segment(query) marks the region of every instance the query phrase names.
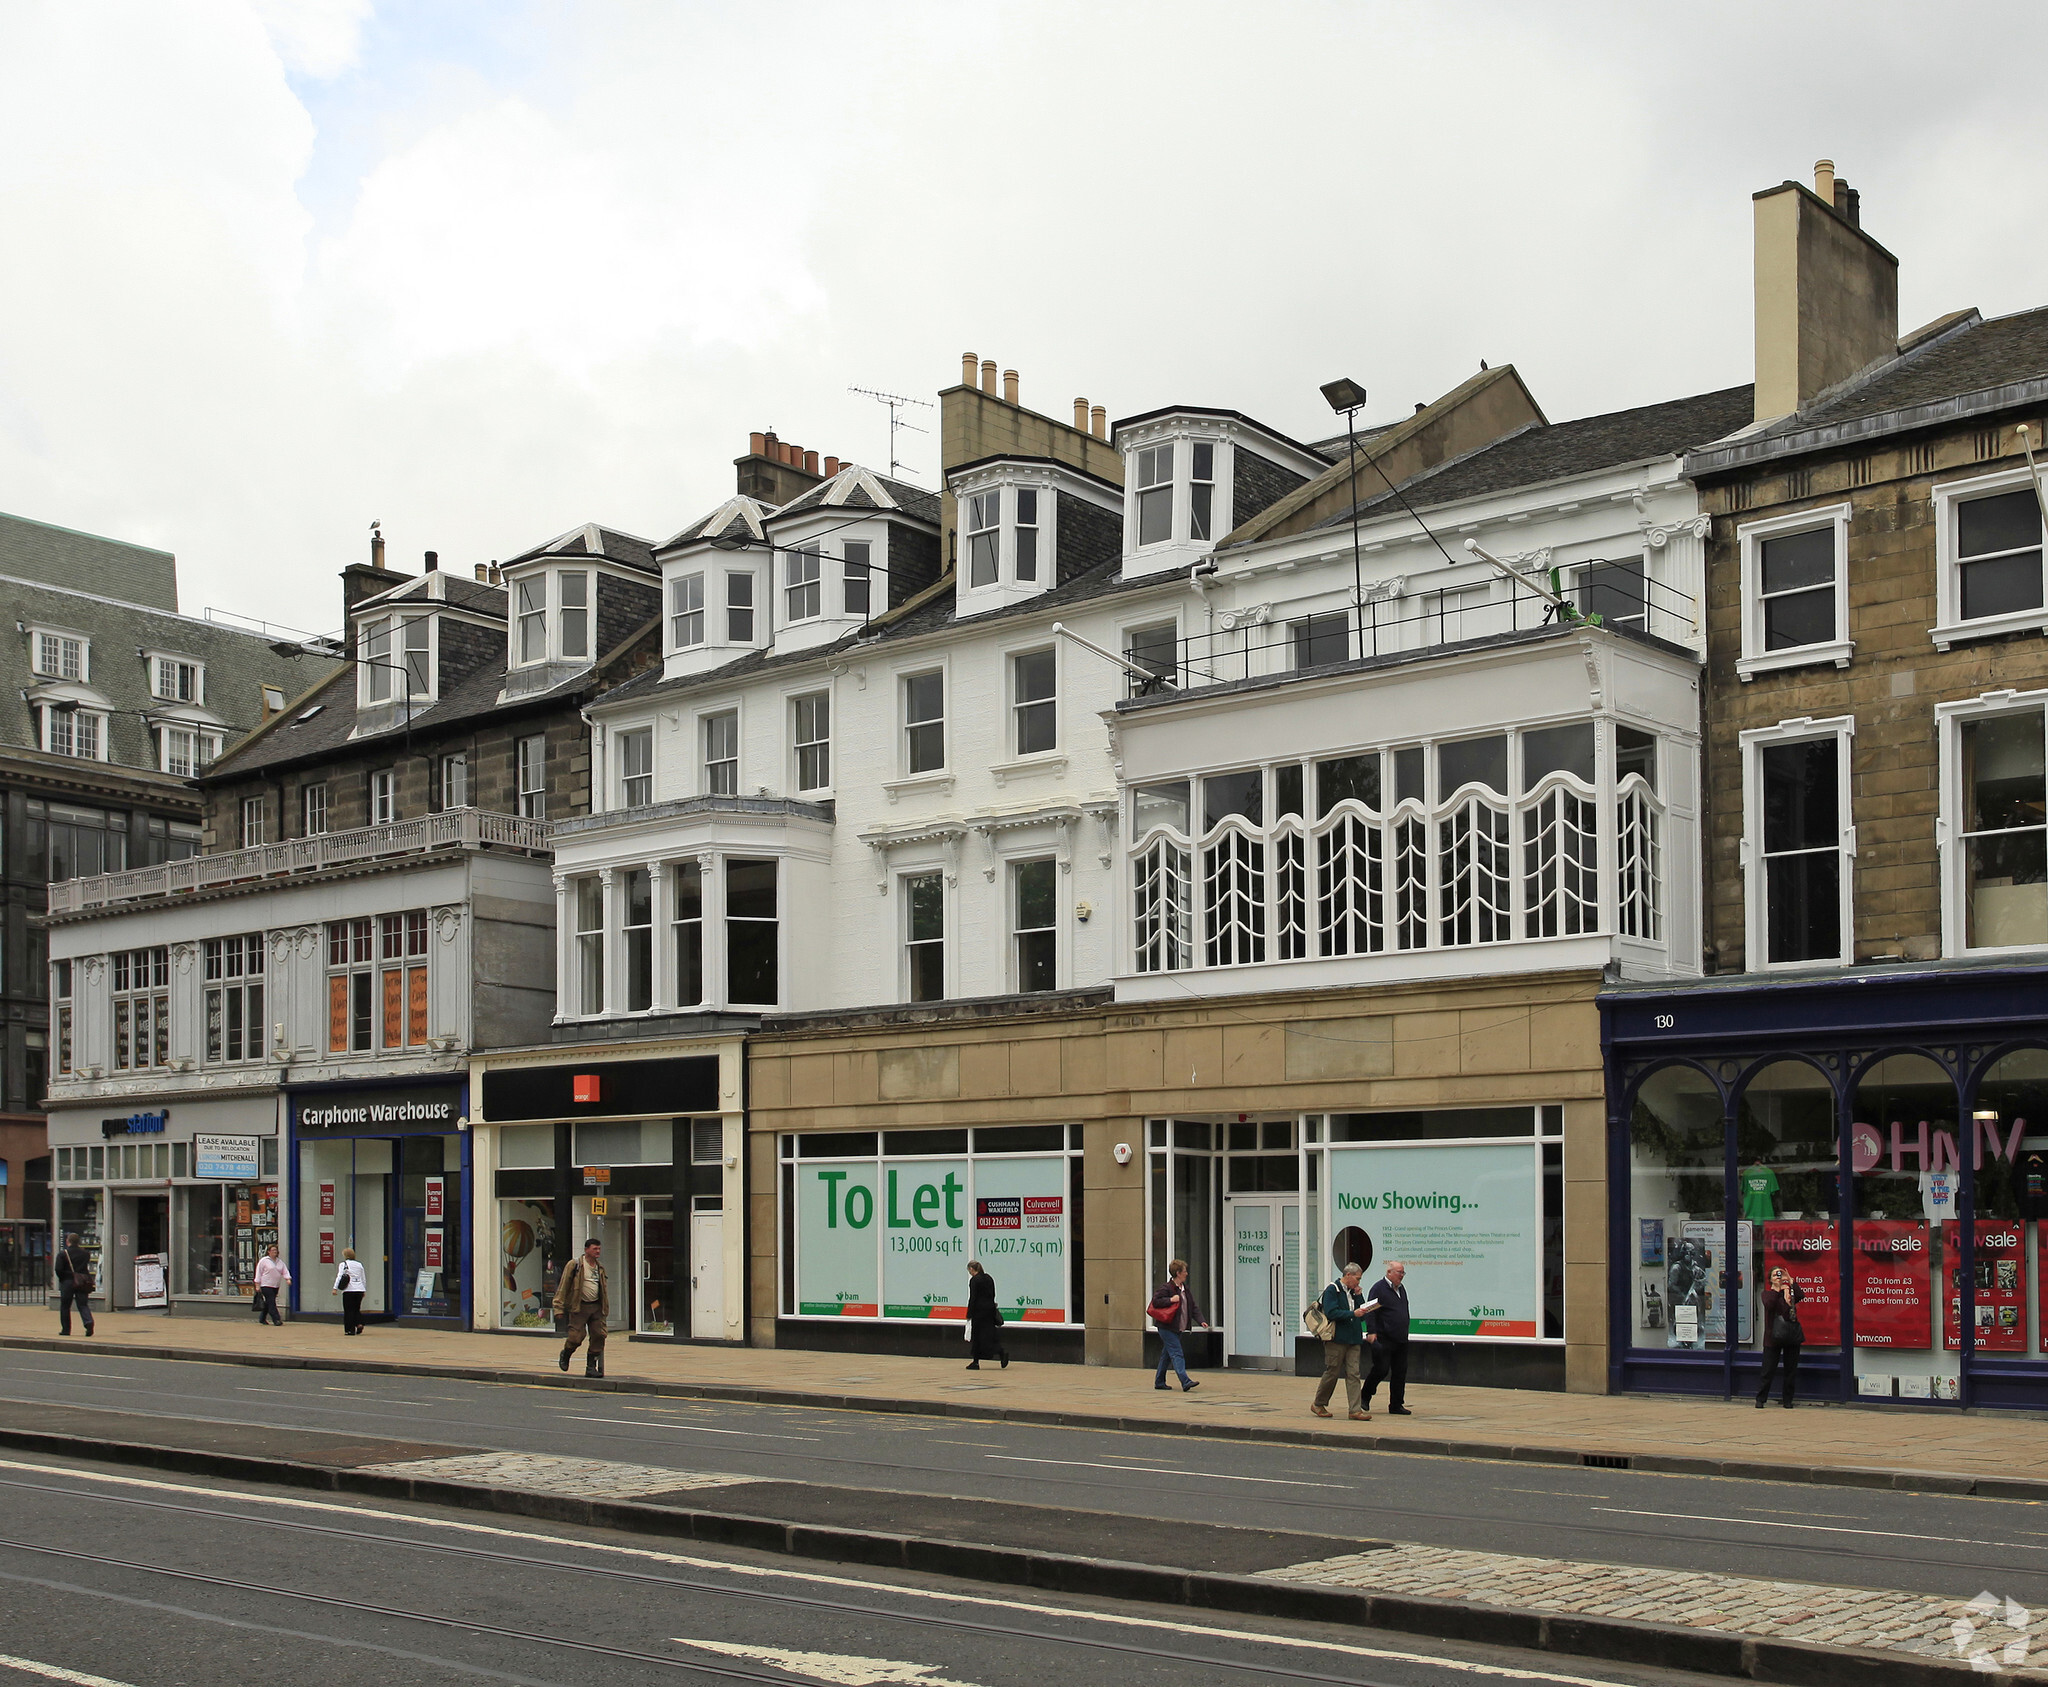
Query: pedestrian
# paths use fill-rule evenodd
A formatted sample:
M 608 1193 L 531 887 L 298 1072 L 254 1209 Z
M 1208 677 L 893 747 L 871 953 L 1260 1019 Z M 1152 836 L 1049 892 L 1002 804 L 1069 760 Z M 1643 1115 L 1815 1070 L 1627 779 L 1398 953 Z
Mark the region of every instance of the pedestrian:
M 335 1292 L 340 1294 L 343 1304 L 344 1334 L 353 1336 L 361 1333 L 364 1327 L 361 1310 L 367 1289 L 367 1275 L 353 1248 L 344 1248 L 334 1287 Z
M 1794 1408 L 1797 1371 L 1805 1334 L 1796 1309 L 1806 1294 L 1784 1266 L 1772 1269 L 1762 1301 L 1765 1328 L 1762 1373 L 1755 1403 L 1759 1410 L 1767 1405 L 1773 1377 L 1782 1365 L 1783 1373 L 1782 1405 L 1787 1409 Z
M 283 1322 L 278 1309 L 279 1288 L 293 1280 L 291 1274 L 280 1257 L 278 1245 L 272 1243 L 255 1267 L 255 1297 L 257 1321 L 261 1324 L 270 1323 L 281 1327 Z
M 1364 1387 L 1364 1407 L 1369 1413 L 1379 1382 L 1388 1381 L 1390 1415 L 1412 1415 L 1405 1404 L 1410 1324 L 1409 1303 L 1404 1285 L 1405 1265 L 1399 1261 L 1388 1261 L 1383 1278 L 1373 1284 L 1367 1295 L 1368 1302 L 1375 1303 L 1365 1323 L 1372 1355 L 1371 1370 Z
M 56 1257 L 55 1271 L 59 1289 L 60 1313 L 60 1335 L 71 1335 L 71 1313 L 74 1304 L 80 1315 L 86 1337 L 93 1336 L 95 1328 L 90 1298 L 96 1287 L 89 1253 L 82 1247 L 78 1233 L 69 1233 Z
M 589 1238 L 581 1256 L 566 1263 L 553 1302 L 555 1316 L 564 1322 L 568 1338 L 559 1356 L 559 1368 L 567 1373 L 575 1349 L 588 1337 L 585 1376 L 599 1378 L 604 1376 L 603 1357 L 609 1309 L 607 1273 L 600 1262 L 601 1242 L 597 1237 Z
M 1155 1375 L 1155 1388 L 1163 1390 L 1167 1387 L 1166 1372 L 1170 1363 L 1181 1383 L 1183 1392 L 1193 1391 L 1200 1383 L 1188 1377 L 1181 1338 L 1183 1333 L 1196 1328 L 1207 1329 L 1208 1325 L 1188 1286 L 1189 1267 L 1184 1259 L 1170 1261 L 1168 1282 L 1156 1289 L 1146 1310 L 1160 1336 L 1161 1352 Z
M 1355 1261 L 1344 1266 L 1340 1279 L 1324 1287 L 1320 1299 L 1321 1311 L 1330 1324 L 1330 1333 L 1324 1337 L 1325 1368 L 1310 1410 L 1318 1417 L 1331 1417 L 1328 1405 L 1341 1376 L 1346 1390 L 1350 1420 L 1367 1420 L 1371 1414 L 1361 1406 L 1361 1357 L 1366 1338 L 1367 1298 L 1359 1291 L 1363 1267 Z
M 970 1261 L 967 1267 L 969 1278 L 967 1316 L 971 1353 L 967 1370 L 979 1370 L 982 1358 L 998 1358 L 1002 1368 L 1007 1368 L 1009 1357 L 1000 1339 L 1004 1320 L 997 1304 L 994 1280 L 977 1261 Z

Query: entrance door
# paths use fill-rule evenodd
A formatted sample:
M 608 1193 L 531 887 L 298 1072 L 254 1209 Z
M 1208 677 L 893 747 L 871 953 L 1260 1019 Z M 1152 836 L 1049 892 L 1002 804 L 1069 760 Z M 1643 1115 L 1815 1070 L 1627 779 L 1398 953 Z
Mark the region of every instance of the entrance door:
M 1300 1203 L 1269 1197 L 1226 1197 L 1225 1229 L 1231 1249 L 1225 1312 L 1228 1363 L 1259 1368 L 1272 1367 L 1292 1354 L 1291 1325 L 1299 1277 Z
M 696 1212 L 691 1215 L 690 1256 L 691 1277 L 690 1328 L 693 1337 L 719 1339 L 725 1335 L 723 1312 L 724 1305 L 722 1236 L 723 1212 Z

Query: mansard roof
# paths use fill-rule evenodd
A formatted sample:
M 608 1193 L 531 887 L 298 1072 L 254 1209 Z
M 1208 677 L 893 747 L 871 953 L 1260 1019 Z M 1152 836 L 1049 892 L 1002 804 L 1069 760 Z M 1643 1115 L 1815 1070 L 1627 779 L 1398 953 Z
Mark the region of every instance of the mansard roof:
M 838 474 L 772 511 L 767 519 L 771 521 L 817 509 L 857 509 L 896 510 L 935 527 L 940 524 L 940 503 L 936 494 L 856 465 L 846 465 Z
M 662 552 L 693 542 L 728 537 L 765 539 L 763 520 L 773 507 L 749 496 L 738 494 L 728 499 L 708 514 L 683 529 L 656 548 Z
M 513 558 L 502 566 L 510 567 L 545 558 L 595 557 L 649 572 L 656 572 L 653 546 L 647 540 L 593 523 L 585 523 Z

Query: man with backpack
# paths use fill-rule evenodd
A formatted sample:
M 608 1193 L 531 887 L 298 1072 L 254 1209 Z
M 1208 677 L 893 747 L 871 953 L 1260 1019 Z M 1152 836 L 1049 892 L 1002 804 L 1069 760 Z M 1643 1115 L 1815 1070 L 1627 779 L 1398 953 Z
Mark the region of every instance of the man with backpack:
M 1345 1265 L 1340 1280 L 1325 1286 L 1318 1305 L 1327 1331 L 1322 1335 L 1325 1353 L 1325 1368 L 1311 1408 L 1314 1415 L 1326 1418 L 1332 1415 L 1327 1407 L 1341 1375 L 1347 1392 L 1350 1420 L 1367 1421 L 1371 1414 L 1361 1407 L 1361 1358 L 1364 1343 L 1371 1339 L 1366 1332 L 1366 1318 L 1373 1307 L 1360 1290 L 1362 1266 L 1356 1262 Z
M 1188 1377 L 1180 1335 L 1184 1330 L 1209 1327 L 1187 1286 L 1189 1268 L 1186 1260 L 1176 1259 L 1170 1262 L 1168 1282 L 1155 1290 L 1147 1310 L 1160 1338 L 1161 1352 L 1155 1375 L 1155 1388 L 1163 1390 L 1167 1387 L 1166 1372 L 1170 1363 L 1179 1378 L 1184 1393 L 1200 1385 Z

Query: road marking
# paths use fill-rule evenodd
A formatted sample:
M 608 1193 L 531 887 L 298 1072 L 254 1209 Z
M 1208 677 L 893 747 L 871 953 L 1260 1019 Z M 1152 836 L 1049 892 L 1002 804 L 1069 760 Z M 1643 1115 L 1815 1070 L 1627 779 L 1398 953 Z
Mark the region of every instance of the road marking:
M 224 1491 L 150 1479 L 0 1459 L 0 1468 L 195 1497 L 217 1504 L 228 1501 L 383 1521 L 565 1548 L 584 1554 L 607 1554 L 761 1580 L 783 1580 L 935 1603 L 963 1605 L 1121 1627 L 1250 1642 L 1272 1647 L 1419 1664 L 1480 1676 L 1558 1684 L 1562 1687 L 1626 1687 L 1614 1680 L 1478 1663 L 1339 1642 L 1311 1640 L 1287 1634 L 1220 1628 L 1193 1620 L 1193 1615 L 1167 1620 L 869 1581 L 827 1573 L 758 1566 L 465 1521 L 275 1495 Z
M 770 1664 L 791 1674 L 842 1687 L 875 1687 L 893 1683 L 914 1684 L 918 1687 L 978 1687 L 971 1683 L 932 1674 L 939 1666 L 857 1656 L 792 1650 L 675 1637 L 675 1643 L 731 1657 Z
M 78 1687 L 127 1687 L 127 1685 L 108 1678 L 14 1656 L 0 1654 L 0 1666 L 62 1682 L 74 1684 Z
M 1231 1475 L 1213 1472 L 1045 1458 L 1036 1458 L 1013 1455 L 991 1454 L 992 1460 L 1056 1465 L 1068 1468 L 1096 1468 L 1134 1474 L 1156 1474 L 1180 1477 L 1194 1476 L 1209 1479 L 1265 1484 L 1325 1488 L 1344 1487 L 1340 1484 Z
M 1961 1537 L 1929 1536 L 1917 1531 L 1911 1532 L 1861 1528 L 1840 1528 L 1832 1525 L 1788 1523 L 1749 1518 L 1672 1513 L 1609 1507 L 1595 1507 L 1595 1511 L 1662 1519 L 1707 1521 L 1752 1527 L 1836 1533 L 1947 1544 L 1966 1544 L 2015 1550 L 2048 1551 L 2048 1547 L 2029 1544 Z
M 1538 1490 L 1515 1488 L 1506 1488 L 1499 1491 L 1514 1493 L 1583 1499 L 1607 1499 L 1611 1496 L 1599 1496 L 1559 1490 Z
M 59 1376 L 86 1377 L 128 1381 L 138 1380 L 137 1373 L 101 1373 L 84 1371 L 42 1368 L 17 1373 L 17 1375 L 26 1378 L 45 1376 Z
M 655 1427 L 673 1428 L 689 1433 L 706 1433 L 744 1437 L 804 1441 L 818 1440 L 818 1436 L 804 1435 L 781 1435 L 762 1432 L 751 1432 L 711 1428 L 692 1424 L 666 1424 L 652 1423 L 644 1419 L 621 1419 L 563 1414 L 565 1420 L 624 1425 L 638 1428 Z

